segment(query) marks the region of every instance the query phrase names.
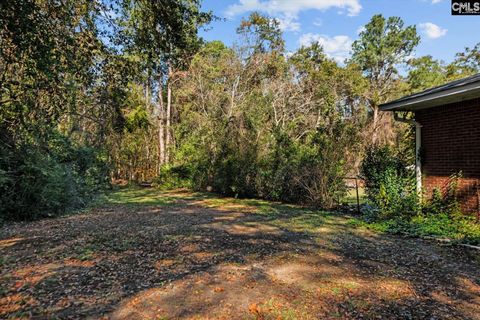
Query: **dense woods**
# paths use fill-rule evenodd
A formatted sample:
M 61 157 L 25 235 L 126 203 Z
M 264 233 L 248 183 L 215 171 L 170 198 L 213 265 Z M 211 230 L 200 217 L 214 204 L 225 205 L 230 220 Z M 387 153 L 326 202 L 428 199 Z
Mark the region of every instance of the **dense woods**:
M 417 57 L 413 55 L 420 39 L 414 26 L 406 26 L 399 17 L 373 16 L 352 46 L 351 58 L 341 64 L 326 55 L 318 42 L 289 53 L 286 49 L 278 21 L 255 13 L 241 23 L 237 31 L 238 41 L 231 48 L 218 41 L 206 42 L 199 37 L 199 30 L 218 17 L 201 10 L 200 0 L 121 0 L 109 1 L 7 0 L 0 3 L 0 219 L 28 219 L 58 214 L 84 206 L 101 190 L 107 188 L 112 181 L 151 182 L 163 186 L 187 186 L 196 189 L 206 189 L 229 195 L 255 197 L 329 207 L 345 192 L 344 176 L 357 174 L 367 146 L 388 144 L 399 158 L 412 159 L 413 147 L 408 143 L 412 128 L 393 122 L 390 114 L 378 113 L 378 105 L 390 99 L 480 72 L 480 44 L 458 53 L 453 62 L 447 64 L 431 56 Z

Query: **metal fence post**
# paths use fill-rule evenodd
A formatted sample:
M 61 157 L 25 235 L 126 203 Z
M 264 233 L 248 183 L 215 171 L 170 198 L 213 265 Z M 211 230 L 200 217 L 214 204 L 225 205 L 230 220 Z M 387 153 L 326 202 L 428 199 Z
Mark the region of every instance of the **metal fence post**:
M 355 179 L 355 184 L 356 192 L 357 208 L 357 213 L 360 214 L 360 205 L 359 196 L 358 181 L 356 177 Z

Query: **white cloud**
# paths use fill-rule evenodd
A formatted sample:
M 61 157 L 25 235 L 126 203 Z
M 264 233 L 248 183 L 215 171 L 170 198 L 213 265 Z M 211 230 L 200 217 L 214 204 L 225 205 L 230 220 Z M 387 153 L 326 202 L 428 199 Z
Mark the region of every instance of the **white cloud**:
M 356 33 L 358 36 L 361 32 L 365 31 L 366 31 L 366 30 L 365 26 L 361 26 L 357 28 Z
M 348 58 L 351 48 L 352 42 L 353 42 L 351 38 L 345 35 L 340 35 L 332 37 L 325 35 L 316 34 L 310 33 L 302 35 L 299 41 L 301 46 L 307 46 L 313 43 L 318 42 L 323 48 L 325 53 L 330 57 L 336 60 L 337 62 L 342 63 Z
M 300 11 L 312 9 L 321 10 L 326 10 L 335 7 L 347 10 L 348 14 L 353 16 L 358 15 L 362 7 L 361 6 L 358 0 L 279 0 L 239 0 L 240 3 L 229 6 L 226 13 L 231 16 L 251 11 L 262 11 L 270 13 L 282 13 L 288 15 L 297 15 Z
M 349 16 L 355 16 L 359 14 L 362 8 L 360 4 L 359 0 L 239 0 L 238 3 L 231 5 L 227 8 L 226 15 L 230 17 L 248 12 L 255 11 L 264 12 L 276 18 L 281 22 L 281 26 L 283 30 L 294 31 L 298 31 L 300 28 L 300 24 L 298 21 L 298 16 L 301 11 L 309 10 L 313 9 L 323 11 L 333 8 L 338 8 L 346 11 Z
M 427 23 L 420 23 L 419 26 L 420 29 L 428 38 L 433 39 L 439 38 L 445 35 L 447 35 L 446 34 L 448 30 L 430 22 L 425 22 Z
M 301 27 L 300 23 L 297 21 L 295 17 L 285 16 L 287 17 L 279 18 L 275 18 L 278 20 L 280 29 L 283 31 L 299 31 Z

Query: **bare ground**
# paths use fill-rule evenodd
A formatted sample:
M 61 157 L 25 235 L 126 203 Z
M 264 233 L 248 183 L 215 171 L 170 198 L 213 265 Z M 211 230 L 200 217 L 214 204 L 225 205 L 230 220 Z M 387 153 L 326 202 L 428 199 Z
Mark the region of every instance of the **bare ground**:
M 351 226 L 348 216 L 315 211 L 262 201 L 229 199 L 183 191 L 163 193 L 149 189 L 124 191 L 110 197 L 105 204 L 84 214 L 29 223 L 10 224 L 0 228 L 0 318 L 71 319 L 81 318 L 130 319 L 480 319 L 480 254 L 476 251 L 413 239 L 382 235 Z

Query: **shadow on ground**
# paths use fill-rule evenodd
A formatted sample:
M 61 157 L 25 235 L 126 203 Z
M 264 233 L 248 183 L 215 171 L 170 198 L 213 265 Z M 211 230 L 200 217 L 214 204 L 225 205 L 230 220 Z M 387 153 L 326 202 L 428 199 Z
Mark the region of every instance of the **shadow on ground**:
M 348 217 L 258 200 L 238 200 L 182 191 L 162 193 L 149 189 L 145 190 L 127 190 L 111 195 L 106 203 L 87 214 L 29 223 L 7 225 L 0 230 L 0 318 L 77 318 L 150 319 L 312 319 L 357 318 L 377 319 L 480 319 L 480 260 L 478 253 L 453 247 L 444 247 L 419 240 L 380 235 L 350 226 Z

